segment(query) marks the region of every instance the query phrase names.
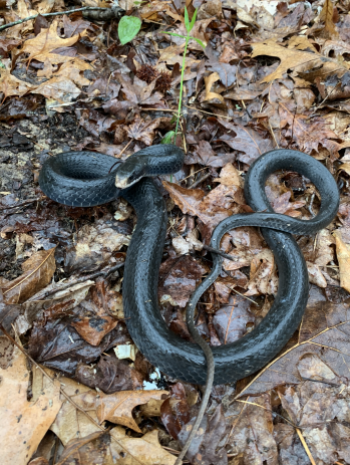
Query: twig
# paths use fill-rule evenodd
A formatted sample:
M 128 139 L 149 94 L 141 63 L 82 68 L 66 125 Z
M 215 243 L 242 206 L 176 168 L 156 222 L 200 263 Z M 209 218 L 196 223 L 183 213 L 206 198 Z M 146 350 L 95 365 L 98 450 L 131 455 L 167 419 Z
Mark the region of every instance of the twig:
M 184 105 L 187 108 L 193 111 L 197 111 L 201 113 L 211 115 L 220 118 L 222 118 L 230 120 L 232 119 L 232 117 L 225 115 L 221 115 L 211 112 L 206 111 L 192 106 Z
M 188 187 L 190 189 L 197 187 L 199 184 L 211 176 L 211 174 L 210 173 L 206 173 L 205 175 L 200 178 Z
M 303 446 L 305 450 L 312 465 L 316 465 L 316 463 L 313 458 L 308 446 L 304 438 L 300 429 L 298 428 L 296 428 L 296 431 Z
M 305 381 L 310 381 L 312 382 L 325 384 L 336 387 L 340 387 L 340 384 L 331 382 L 324 380 L 318 380 L 310 378 L 303 377 L 301 378 Z
M 203 171 L 207 169 L 207 167 L 203 167 L 205 168 L 200 169 L 189 175 L 179 181 L 180 182 L 182 182 L 193 176 L 199 172 Z
M 39 16 L 47 17 L 51 16 L 55 16 L 67 14 L 71 14 L 76 12 L 92 10 L 106 10 L 106 8 L 98 7 L 82 7 L 82 8 L 60 12 L 46 13 L 33 15 L 19 20 L 14 22 L 9 23 L 2 26 L 0 26 L 0 31 L 2 31 L 6 29 L 25 22 L 35 19 Z
M 22 206 L 39 201 L 45 198 L 45 196 L 43 196 L 39 198 L 29 199 L 22 202 L 16 203 L 15 205 L 3 206 L 0 207 L 0 211 L 5 210 L 13 209 L 18 207 Z
M 219 255 L 223 257 L 224 258 L 228 259 L 232 261 L 236 261 L 234 257 L 230 256 L 230 255 L 223 252 L 218 249 L 208 246 L 204 244 L 203 243 L 203 248 L 208 251 Z
M 341 84 L 340 80 L 326 96 L 319 105 L 315 107 L 314 111 L 312 113 L 309 117 L 309 118 L 314 117 L 316 113 L 328 99 L 332 94 L 335 89 Z
M 242 297 L 246 299 L 255 305 L 259 307 L 259 304 L 252 299 L 246 296 L 238 291 L 233 287 L 230 286 L 229 288 L 234 292 Z
M 104 271 L 99 271 L 92 274 L 81 277 L 71 282 L 64 286 L 51 289 L 45 293 L 41 296 L 41 299 L 45 299 L 48 296 L 69 288 L 75 285 L 100 276 L 105 276 L 105 277 L 112 273 L 118 269 L 124 266 L 124 262 L 117 265 L 116 265 L 108 270 Z

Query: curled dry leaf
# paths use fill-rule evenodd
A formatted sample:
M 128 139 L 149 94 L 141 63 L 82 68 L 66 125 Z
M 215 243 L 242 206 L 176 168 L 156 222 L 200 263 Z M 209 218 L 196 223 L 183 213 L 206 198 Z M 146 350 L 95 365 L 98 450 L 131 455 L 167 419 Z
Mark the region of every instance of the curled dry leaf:
M 214 83 L 221 79 L 220 78 L 220 77 L 216 71 L 209 76 L 205 78 L 205 96 L 203 100 L 207 102 L 208 101 L 212 104 L 216 103 L 220 104 L 224 103 L 224 98 L 219 94 L 211 90 Z
M 100 423 L 107 420 L 113 423 L 125 426 L 141 433 L 141 431 L 134 419 L 132 415 L 132 410 L 139 405 L 145 404 L 152 399 L 155 400 L 161 400 L 163 396 L 167 395 L 168 391 L 149 390 L 151 391 L 122 391 L 114 394 L 106 395 L 101 395 L 98 401 L 96 413 Z
M 24 302 L 49 284 L 56 269 L 55 258 L 54 259 L 55 248 L 39 251 L 22 264 L 23 274 L 14 280 L 1 286 L 6 303 L 20 303 Z
M 342 238 L 341 232 L 337 231 L 334 234 L 336 242 L 336 253 L 338 260 L 339 264 L 340 278 L 340 282 L 341 286 L 350 293 L 350 246 L 343 241 Z

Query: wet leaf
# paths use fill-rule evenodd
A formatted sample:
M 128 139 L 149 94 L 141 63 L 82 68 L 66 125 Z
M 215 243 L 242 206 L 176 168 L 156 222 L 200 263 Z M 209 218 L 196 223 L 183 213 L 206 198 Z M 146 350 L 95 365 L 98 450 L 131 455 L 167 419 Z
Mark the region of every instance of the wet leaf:
M 348 351 L 348 338 L 349 326 L 348 322 L 349 302 L 334 304 L 327 301 L 317 288 L 312 290 L 301 328 L 298 342 L 290 347 L 278 357 L 267 365 L 242 391 L 237 397 L 247 394 L 254 394 L 267 391 L 279 385 L 293 384 L 297 385 L 302 382 L 302 378 L 310 378 L 315 381 L 329 382 L 338 384 L 343 377 L 347 377 Z

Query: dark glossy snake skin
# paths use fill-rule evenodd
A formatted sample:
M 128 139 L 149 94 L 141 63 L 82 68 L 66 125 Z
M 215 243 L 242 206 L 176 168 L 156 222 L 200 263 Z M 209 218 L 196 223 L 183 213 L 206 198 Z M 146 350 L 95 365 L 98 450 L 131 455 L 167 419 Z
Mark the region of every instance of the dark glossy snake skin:
M 178 171 L 183 162 L 183 152 L 175 146 L 163 145 L 148 148 L 134 154 L 121 166 L 108 173 L 115 161 L 113 157 L 90 152 L 70 152 L 45 161 L 39 177 L 40 186 L 46 195 L 59 202 L 74 206 L 91 206 L 107 202 L 120 195 L 133 205 L 137 215 L 137 223 L 127 255 L 123 285 L 124 310 L 128 329 L 135 343 L 148 360 L 168 375 L 193 383 L 204 384 L 207 376 L 205 357 L 201 348 L 184 340 L 169 330 L 161 316 L 158 306 L 157 288 L 159 271 L 167 224 L 167 215 L 163 199 L 152 179 L 147 176 Z M 289 233 L 302 234 L 313 234 L 329 224 L 338 210 L 339 196 L 337 186 L 330 172 L 320 163 L 311 157 L 298 151 L 281 149 L 272 151 L 263 155 L 250 167 L 245 182 L 245 194 L 247 202 L 254 210 L 262 213 L 234 215 L 221 222 L 214 231 L 211 242 L 212 247 L 219 247 L 223 234 L 233 228 L 244 225 L 261 227 L 264 237 L 274 253 L 279 272 L 279 289 L 273 305 L 268 314 L 256 328 L 244 337 L 232 344 L 212 348 L 215 362 L 215 384 L 234 382 L 259 370 L 279 352 L 297 329 L 304 312 L 308 296 L 308 275 L 306 265 L 297 243 Z M 322 200 L 319 214 L 311 220 L 305 221 L 273 213 L 265 193 L 264 185 L 269 174 L 282 168 L 299 172 L 311 180 L 319 190 Z M 219 274 L 222 258 L 215 253 L 211 273 L 197 288 L 188 305 L 188 318 L 192 319 L 196 304 L 200 296 L 212 283 Z M 119 186 L 133 185 L 121 191 L 114 186 L 115 175 Z

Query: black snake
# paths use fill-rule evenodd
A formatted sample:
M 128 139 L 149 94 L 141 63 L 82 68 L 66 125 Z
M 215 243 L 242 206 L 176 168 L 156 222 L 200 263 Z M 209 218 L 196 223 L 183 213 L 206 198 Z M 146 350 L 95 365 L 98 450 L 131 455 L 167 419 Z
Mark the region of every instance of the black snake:
M 244 337 L 234 343 L 213 348 L 206 352 L 206 345 L 193 328 L 193 315 L 198 300 L 205 290 L 214 282 L 220 271 L 223 258 L 214 253 L 212 271 L 197 288 L 188 304 L 187 321 L 194 339 L 201 347 L 184 340 L 168 329 L 158 308 L 157 284 L 167 224 L 167 214 L 163 199 L 151 176 L 174 173 L 182 167 L 184 154 L 178 147 L 171 145 L 158 145 L 141 150 L 129 157 L 124 163 L 114 168 L 116 158 L 89 151 L 63 153 L 47 160 L 42 167 L 39 178 L 40 187 L 47 196 L 56 201 L 71 206 L 87 207 L 106 203 L 121 195 L 134 207 L 137 217 L 137 226 L 132 236 L 126 259 L 123 286 L 123 299 L 125 318 L 130 335 L 139 349 L 150 362 L 172 377 L 193 383 L 205 384 L 207 376 L 207 366 L 204 351 L 208 358 L 209 377 L 214 375 L 214 362 L 210 358 L 213 353 L 215 364 L 215 384 L 234 382 L 257 371 L 270 361 L 285 345 L 299 325 L 305 309 L 309 289 L 307 266 L 299 248 L 291 234 L 314 234 L 329 224 L 337 213 L 339 202 L 339 192 L 333 176 L 322 164 L 310 156 L 298 151 L 284 149 L 272 151 L 262 155 L 252 164 L 245 179 L 245 198 L 251 208 L 259 213 L 234 215 L 221 222 L 214 231 L 210 246 L 219 249 L 222 236 L 231 229 L 241 226 L 259 226 L 266 241 L 274 253 L 279 272 L 279 284 L 277 296 L 268 314 L 257 327 Z M 306 221 L 274 213 L 265 194 L 265 181 L 270 174 L 280 168 L 299 172 L 313 182 L 321 196 L 321 204 L 318 214 L 312 219 Z

